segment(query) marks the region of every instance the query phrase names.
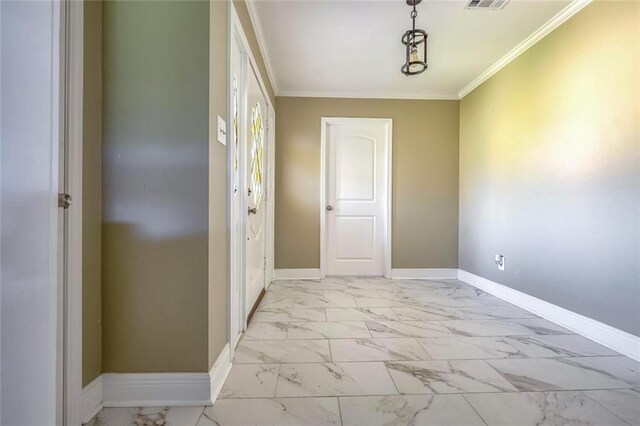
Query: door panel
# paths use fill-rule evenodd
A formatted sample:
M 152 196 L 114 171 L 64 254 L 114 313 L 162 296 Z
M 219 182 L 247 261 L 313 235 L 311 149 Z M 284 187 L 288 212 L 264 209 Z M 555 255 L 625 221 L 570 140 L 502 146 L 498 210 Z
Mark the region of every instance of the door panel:
M 357 137 L 352 138 L 345 138 L 339 141 L 336 145 L 336 197 L 338 201 L 374 201 L 375 193 L 375 155 L 376 141 L 372 139 Z
M 245 166 L 247 188 L 244 189 L 247 199 L 248 213 L 246 227 L 246 302 L 247 314 L 251 311 L 265 285 L 266 223 L 266 208 L 265 191 L 266 173 L 265 150 L 266 140 L 267 104 L 254 70 L 249 66 L 247 78 L 247 131 L 245 155 Z
M 388 168 L 389 125 L 386 121 L 368 120 L 349 120 L 343 119 L 338 122 L 328 124 L 326 131 L 327 155 L 326 169 L 327 183 L 327 208 L 326 212 L 327 234 L 327 275 L 360 275 L 379 276 L 384 274 Z
M 374 260 L 375 254 L 375 216 L 337 216 L 335 219 L 335 239 L 336 249 L 335 253 L 336 259 L 347 260 Z

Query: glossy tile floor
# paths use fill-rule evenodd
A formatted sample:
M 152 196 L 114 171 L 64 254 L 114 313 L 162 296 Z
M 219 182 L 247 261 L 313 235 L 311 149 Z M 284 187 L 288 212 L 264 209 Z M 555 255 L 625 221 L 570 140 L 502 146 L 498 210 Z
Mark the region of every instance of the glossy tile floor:
M 597 344 L 459 281 L 394 281 L 378 278 L 331 278 L 321 281 L 288 281 L 273 283 L 236 351 L 233 368 L 214 407 L 178 407 L 134 409 L 104 409 L 92 422 L 93 426 L 132 425 L 367 425 L 640 425 L 640 364 Z

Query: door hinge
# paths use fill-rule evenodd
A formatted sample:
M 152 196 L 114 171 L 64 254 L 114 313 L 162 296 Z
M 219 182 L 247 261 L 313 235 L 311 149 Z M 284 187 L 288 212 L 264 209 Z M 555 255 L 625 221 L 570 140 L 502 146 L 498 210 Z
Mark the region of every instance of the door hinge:
M 70 207 L 72 202 L 72 198 L 71 195 L 64 193 L 59 193 L 58 196 L 58 207 L 61 208 L 66 209 Z

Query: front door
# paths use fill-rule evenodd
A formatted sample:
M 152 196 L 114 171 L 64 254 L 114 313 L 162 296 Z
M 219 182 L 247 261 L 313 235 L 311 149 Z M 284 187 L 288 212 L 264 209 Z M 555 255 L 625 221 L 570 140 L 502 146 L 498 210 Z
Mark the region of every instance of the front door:
M 248 65 L 247 80 L 246 143 L 245 156 L 246 164 L 245 171 L 246 175 L 245 180 L 247 188 L 244 189 L 246 197 L 247 212 L 246 233 L 246 313 L 251 312 L 265 286 L 266 224 L 266 210 L 265 189 L 266 177 L 265 146 L 267 139 L 266 131 L 267 115 L 267 103 L 251 64 Z
M 389 171 L 390 121 L 379 119 L 327 119 L 325 130 L 327 191 L 325 209 L 327 229 L 326 274 L 334 275 L 383 276 L 385 271 L 385 248 L 387 236 L 387 207 Z

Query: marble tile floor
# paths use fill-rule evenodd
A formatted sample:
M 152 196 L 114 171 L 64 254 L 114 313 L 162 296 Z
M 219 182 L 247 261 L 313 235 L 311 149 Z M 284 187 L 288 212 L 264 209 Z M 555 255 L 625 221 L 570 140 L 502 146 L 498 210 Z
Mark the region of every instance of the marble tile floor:
M 274 282 L 270 287 L 247 331 L 236 349 L 232 370 L 215 405 L 206 407 L 108 408 L 101 411 L 91 422 L 91 426 L 157 425 L 199 426 L 223 425 L 343 425 L 390 426 L 413 425 L 640 425 L 640 364 L 613 351 L 459 281 L 401 280 L 349 277 L 320 280 Z

